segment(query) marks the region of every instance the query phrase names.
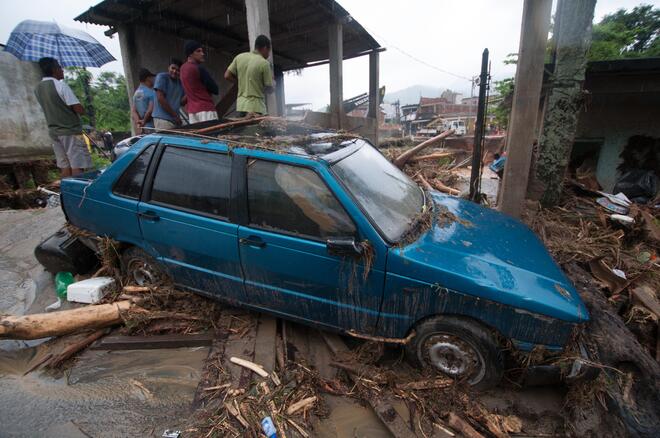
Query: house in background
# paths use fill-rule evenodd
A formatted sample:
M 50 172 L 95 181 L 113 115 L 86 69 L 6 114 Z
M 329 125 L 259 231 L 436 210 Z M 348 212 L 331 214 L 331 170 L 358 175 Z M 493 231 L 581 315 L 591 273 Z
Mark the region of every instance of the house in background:
M 571 156 L 570 168 L 580 168 L 582 172 L 592 171 L 603 190 L 612 191 L 616 182 L 620 178 L 625 167 L 647 168 L 660 177 L 658 166 L 660 162 L 660 58 L 641 58 L 620 60 L 591 62 L 587 67 L 585 85 L 585 100 L 579 116 L 576 136 Z M 618 169 L 623 165 L 624 169 Z

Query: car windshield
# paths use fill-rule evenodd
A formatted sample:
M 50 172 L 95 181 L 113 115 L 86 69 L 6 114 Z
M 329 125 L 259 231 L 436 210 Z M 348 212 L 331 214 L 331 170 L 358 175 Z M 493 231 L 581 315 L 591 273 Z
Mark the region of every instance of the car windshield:
M 377 226 L 388 241 L 395 242 L 399 240 L 408 229 L 415 218 L 422 211 L 424 204 L 424 195 L 418 186 L 407 176 L 368 143 L 364 142 L 362 146 L 355 152 L 333 165 L 333 169 L 337 175 Z

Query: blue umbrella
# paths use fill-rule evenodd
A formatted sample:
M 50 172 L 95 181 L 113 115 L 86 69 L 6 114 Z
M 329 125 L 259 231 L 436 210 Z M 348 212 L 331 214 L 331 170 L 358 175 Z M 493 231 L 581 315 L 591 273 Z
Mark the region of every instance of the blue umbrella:
M 4 50 L 22 60 L 29 61 L 37 61 L 43 57 L 51 57 L 57 59 L 62 66 L 69 67 L 73 66 L 82 67 L 99 67 L 115 59 L 98 41 L 85 32 L 59 25 L 53 22 L 46 22 L 31 20 L 25 20 L 18 24 L 12 32 Z

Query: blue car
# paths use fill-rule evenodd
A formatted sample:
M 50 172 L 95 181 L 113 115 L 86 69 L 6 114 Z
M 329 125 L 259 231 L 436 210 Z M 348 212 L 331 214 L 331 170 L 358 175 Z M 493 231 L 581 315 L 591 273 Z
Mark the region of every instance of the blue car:
M 504 368 L 503 341 L 524 352 L 539 346 L 551 351 L 562 351 L 576 328 L 589 319 L 578 293 L 533 233 L 520 222 L 471 202 L 422 189 L 365 140 L 321 132 L 286 140 L 275 137 L 265 142 L 254 136 L 236 141 L 182 134 L 151 134 L 140 139 L 106 169 L 63 180 L 61 187 L 62 206 L 69 223 L 98 235 L 111 237 L 121 244 L 123 270 L 138 284 L 156 283 L 166 277 L 180 287 L 210 297 L 305 324 L 359 336 L 380 337 L 403 343 L 411 360 L 484 389 L 500 381 Z

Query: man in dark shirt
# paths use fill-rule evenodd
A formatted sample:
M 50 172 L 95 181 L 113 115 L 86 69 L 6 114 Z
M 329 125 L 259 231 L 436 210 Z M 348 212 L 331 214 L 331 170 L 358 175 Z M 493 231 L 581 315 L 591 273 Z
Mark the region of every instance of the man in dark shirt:
M 217 95 L 219 91 L 217 85 L 203 65 L 205 61 L 205 54 L 201 44 L 196 41 L 187 41 L 185 45 L 185 53 L 187 57 L 187 61 L 181 68 L 181 81 L 187 97 L 187 109 L 190 123 L 195 123 L 218 119 L 217 114 L 211 94 Z

